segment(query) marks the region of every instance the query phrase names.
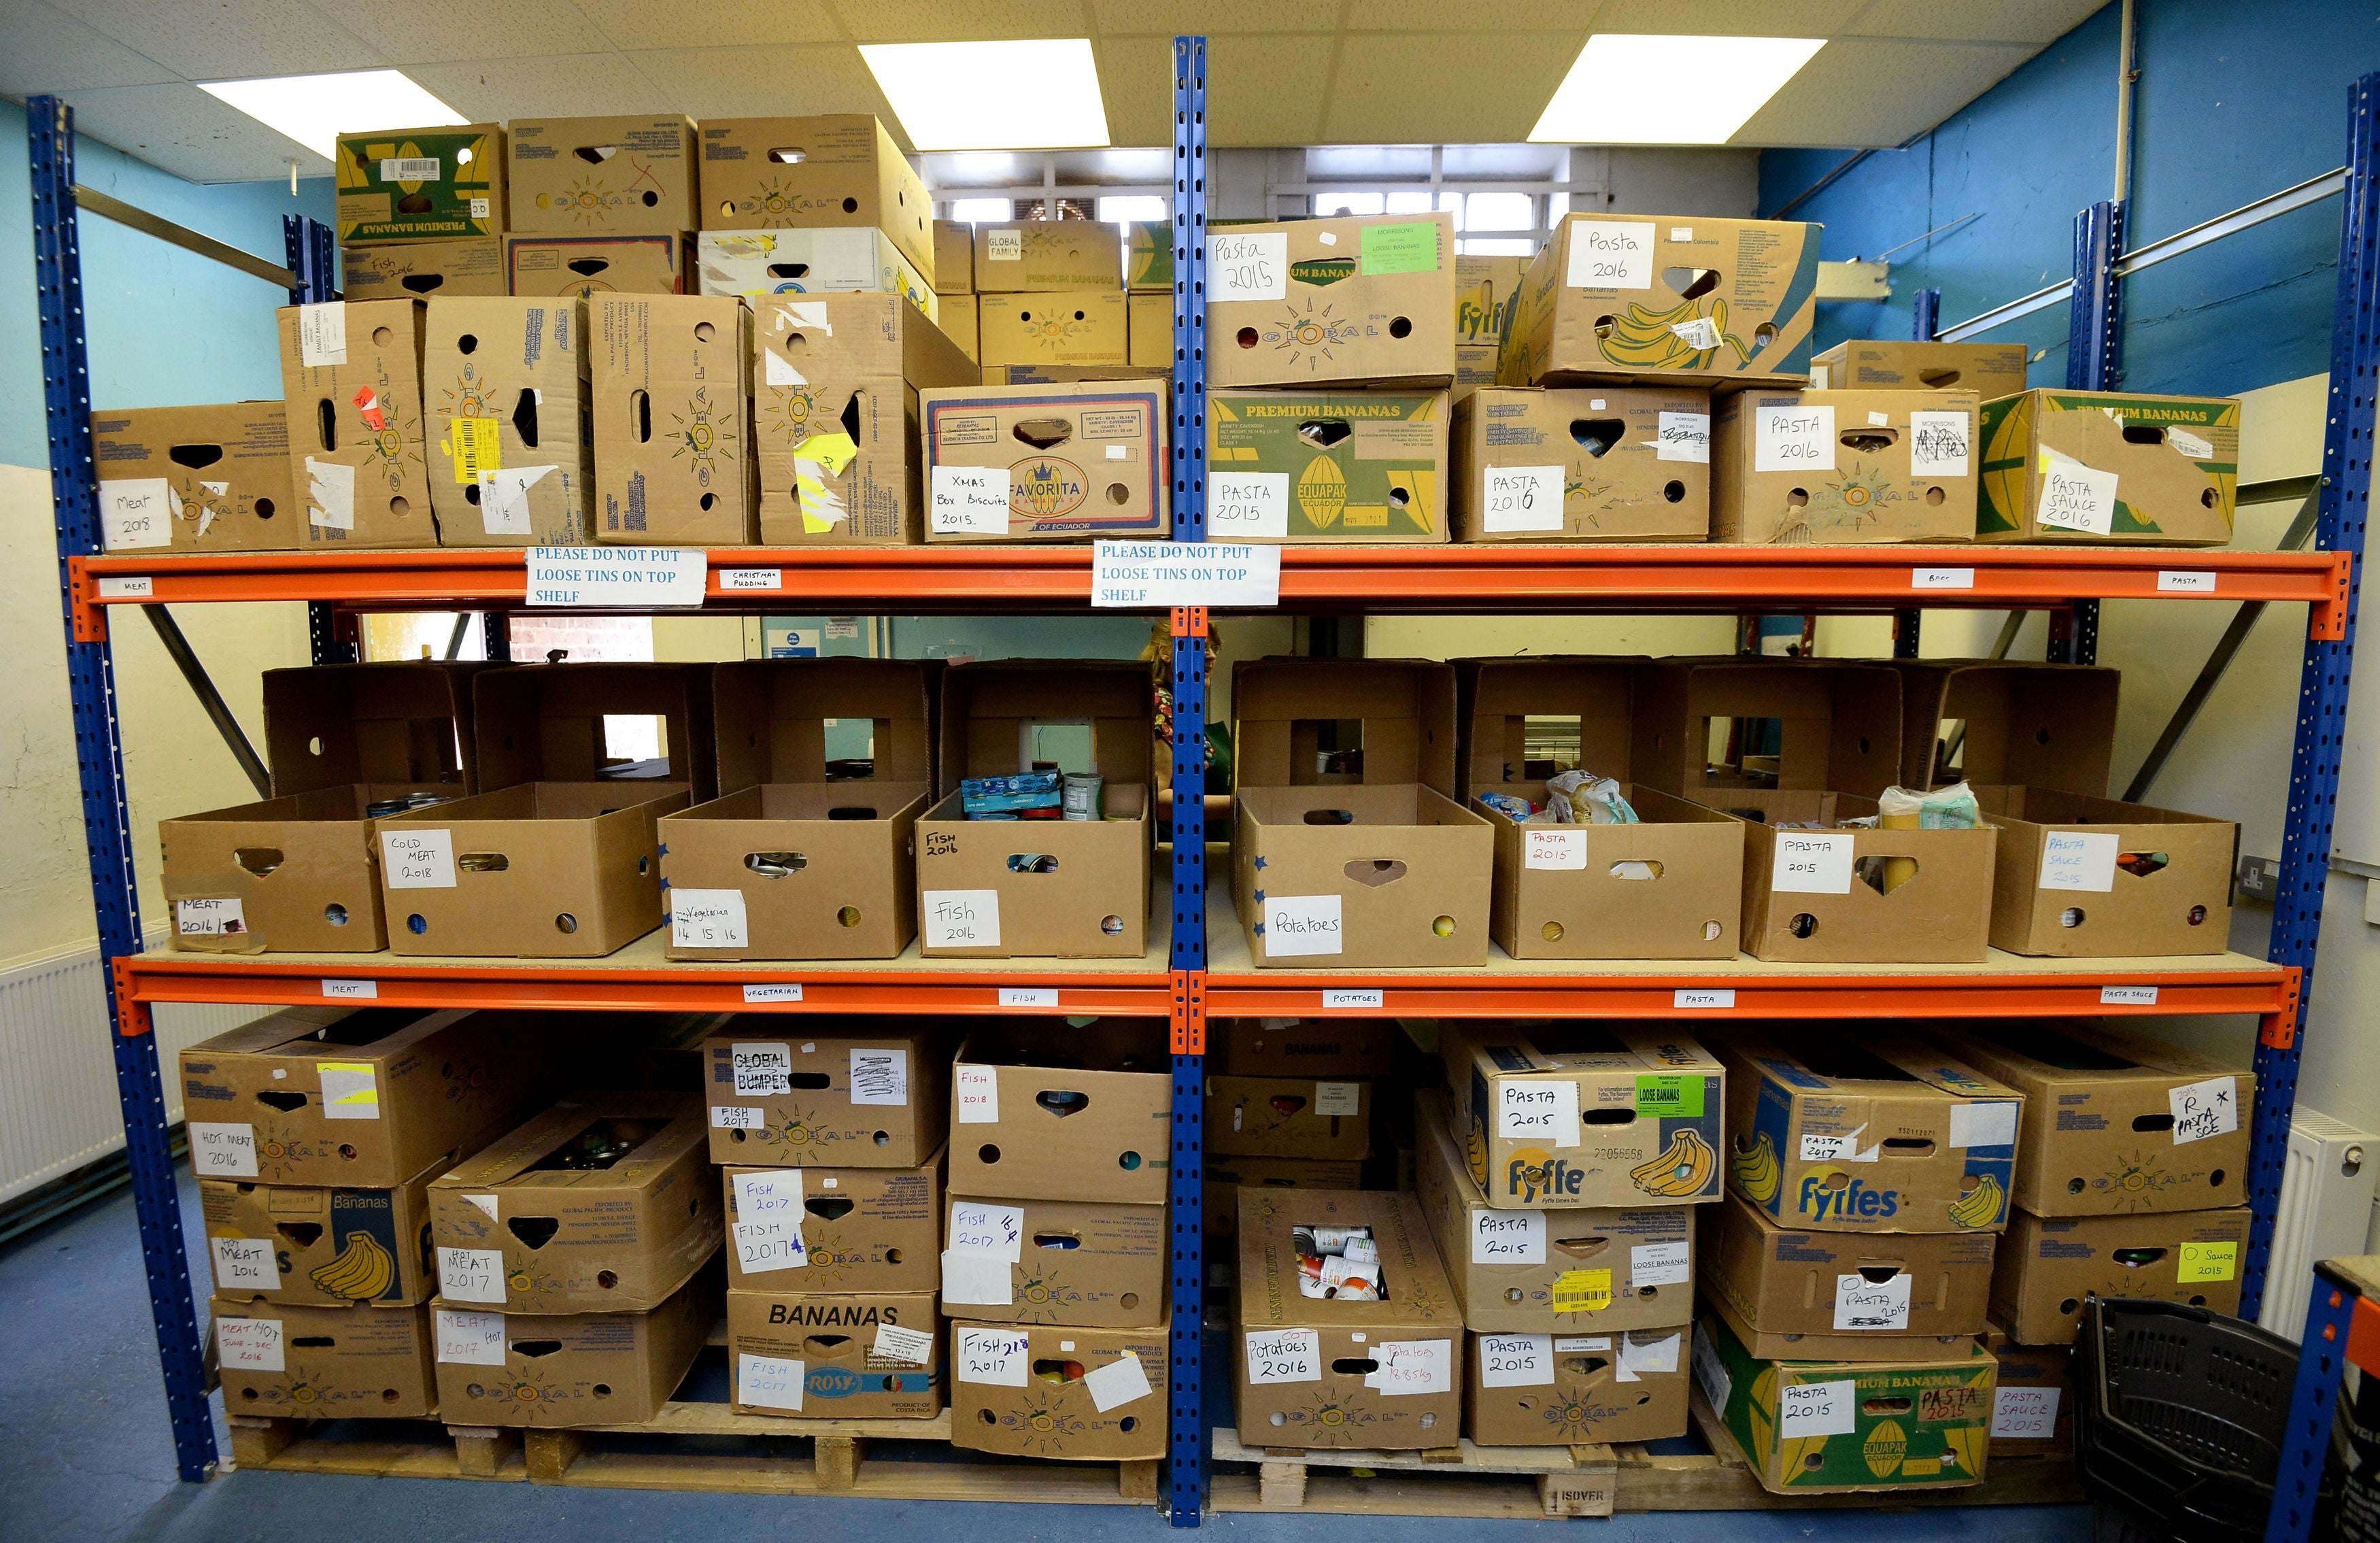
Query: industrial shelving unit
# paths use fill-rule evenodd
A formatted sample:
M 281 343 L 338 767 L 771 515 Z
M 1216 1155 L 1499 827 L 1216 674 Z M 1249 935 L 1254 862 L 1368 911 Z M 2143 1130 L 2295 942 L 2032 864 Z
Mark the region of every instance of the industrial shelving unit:
M 1196 1525 L 1208 1496 L 1201 1386 L 1203 1052 L 1210 1015 L 1363 1014 L 1894 1018 L 2245 1014 L 2258 1019 L 2252 1234 L 2243 1310 L 2252 1318 L 2263 1292 L 2327 868 L 2369 484 L 2380 309 L 2380 167 L 2374 158 L 2376 75 L 2355 85 L 2317 550 L 2301 553 L 2064 548 L 1768 549 L 1720 547 L 1285 549 L 1281 605 L 1301 614 L 1797 610 L 1900 614 L 1896 651 L 1915 651 L 1914 606 L 2049 610 L 2058 657 L 2091 662 L 2100 600 L 2154 599 L 2305 603 L 2309 626 L 2272 956 L 2052 962 L 1996 954 L 1982 966 L 1786 966 L 1758 963 L 1520 964 L 1498 955 L 1486 970 L 1255 970 L 1227 905 L 1209 905 L 1206 876 L 1207 611 L 1172 612 L 1172 851 L 1168 926 L 1138 962 L 930 961 L 723 966 L 664 963 L 654 938 L 597 961 L 397 959 L 389 955 L 249 956 L 142 952 L 107 626 L 122 606 L 269 600 L 310 602 L 316 660 L 345 659 L 358 613 L 427 609 L 490 612 L 491 657 L 503 657 L 502 614 L 526 610 L 524 554 L 486 550 L 152 557 L 103 555 L 94 495 L 69 110 L 52 97 L 28 103 L 42 344 L 67 653 L 93 885 L 136 1204 L 181 1476 L 203 1480 L 218 1462 L 151 1018 L 157 1002 L 290 1004 L 361 997 L 403 1006 L 948 1014 L 1084 1012 L 1168 1015 L 1173 1052 L 1172 1424 L 1163 1492 L 1174 1525 Z M 1087 612 L 1091 600 L 1087 550 L 928 548 L 894 551 L 714 551 L 705 609 L 718 614 Z M 1173 504 L 1175 540 L 1204 539 L 1205 39 L 1175 40 Z M 2069 383 L 2107 390 L 2119 379 L 2121 208 L 2102 203 L 2078 216 Z M 292 301 L 331 299 L 329 231 L 292 217 L 286 243 Z M 2336 1352 L 2301 1389 L 2300 1425 L 2326 1432 Z M 2337 1338 L 2345 1311 L 2318 1292 L 2309 1339 Z M 801 1000 L 747 1006 L 746 986 L 801 984 Z M 218 244 L 151 220 L 140 226 L 201 251 Z M 2277 1506 L 2275 1538 L 2301 1538 L 2308 1517 L 2287 1524 Z M 1929 295 L 1918 305 L 1920 335 L 1935 334 Z

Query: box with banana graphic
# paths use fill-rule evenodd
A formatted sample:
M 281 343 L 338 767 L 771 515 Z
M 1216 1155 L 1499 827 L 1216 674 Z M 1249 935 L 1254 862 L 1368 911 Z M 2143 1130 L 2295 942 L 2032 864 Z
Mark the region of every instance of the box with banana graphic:
M 2003 1231 L 2007 1223 L 2023 1095 L 1926 1044 L 1857 1040 L 1832 1029 L 1778 1025 L 1764 1030 L 1735 1030 L 1714 1043 L 1729 1075 L 1729 1188 L 1781 1225 L 1819 1231 L 1911 1233 Z
M 1998 1238 L 1987 1231 L 1925 1233 L 1852 1233 L 1808 1231 L 1777 1222 L 1736 1196 L 1699 1212 L 1703 1296 L 1756 1356 L 1873 1362 L 1946 1353 L 1985 1328 Z
M 230 1295 L 262 1295 L 283 1303 L 336 1306 L 364 1301 L 392 1306 L 421 1304 L 436 1293 L 437 1278 L 429 1221 L 428 1185 L 452 1164 L 444 1156 L 404 1185 L 383 1190 L 313 1185 L 270 1185 L 230 1180 L 202 1179 L 199 1186 L 216 1291 Z

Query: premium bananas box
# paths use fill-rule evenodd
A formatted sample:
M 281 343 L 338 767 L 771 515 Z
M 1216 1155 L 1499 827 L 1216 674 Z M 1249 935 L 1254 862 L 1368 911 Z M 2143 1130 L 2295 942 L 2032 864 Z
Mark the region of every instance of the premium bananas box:
M 427 304 L 423 390 L 429 419 L 431 501 L 443 546 L 583 546 L 589 537 L 594 499 L 592 453 L 587 431 L 588 398 L 586 311 L 575 298 L 439 298 Z
M 1133 293 L 1161 293 L 1170 295 L 1173 286 L 1172 246 L 1172 226 L 1170 221 L 1135 221 L 1125 226 L 1125 286 Z
M 1619 1209 L 1525 1210 L 1492 1208 L 1471 1172 L 1449 1124 L 1445 1096 L 1433 1088 L 1417 1096 L 1416 1190 L 1466 1324 L 1475 1332 L 1570 1335 L 1682 1326 L 1692 1319 L 1694 1275 L 1694 1210 L 1669 1205 Z
M 1208 235 L 1208 359 L 1212 387 L 1390 384 L 1432 389 L 1451 385 L 1455 371 L 1456 241 L 1451 213 L 1326 219 L 1209 228 Z
M 492 237 L 352 247 L 341 253 L 342 297 L 348 300 L 440 297 L 502 296 L 508 293 L 504 237 Z
M 679 115 L 516 119 L 509 122 L 510 227 L 514 231 L 557 235 L 675 236 L 698 225 L 697 130 L 691 118 Z
M 950 1197 L 941 1263 L 941 1297 L 945 1312 L 972 1321 L 1148 1329 L 1166 1321 L 1167 1270 L 1172 1258 L 1165 1206 L 1051 1199 L 1009 1201 Z
M 2057 1218 L 2018 1212 L 2002 1242 L 1991 1285 L 1991 1314 L 2024 1344 L 2070 1345 L 2077 1336 L 2083 1299 L 2092 1294 L 2184 1303 L 2227 1314 L 2238 1313 L 2251 1215 L 2246 1207 L 2210 1210 Z
M 438 545 L 424 436 L 422 302 L 407 294 L 401 298 L 284 307 L 276 313 L 285 401 L 293 516 L 302 513 L 301 548 L 429 548 Z
M 586 1312 L 530 1316 L 438 1299 L 431 1306 L 440 1414 L 460 1425 L 549 1428 L 639 1423 L 653 1418 L 684 1380 L 722 1314 L 725 1294 L 716 1268 L 699 1272 L 650 1311 Z
M 1165 383 L 1150 381 L 929 389 L 919 393 L 927 495 L 925 535 L 928 541 L 1086 541 L 1099 537 L 1161 539 L 1170 531 L 1170 418 Z M 984 358 L 995 359 L 988 335 Z
M 931 1292 L 938 1282 L 942 1154 L 938 1150 L 931 1160 L 915 1168 L 776 1168 L 728 1167 L 723 1169 L 729 1290 L 798 1294 Z M 751 1216 L 745 1216 L 741 1197 L 752 1197 Z
M 1926 342 L 1901 340 L 1853 340 L 1840 344 L 1812 358 L 1810 384 L 1815 389 L 1967 390 L 1986 400 L 2024 391 L 2029 355 L 2027 345 Z
M 1447 541 L 1449 397 L 1446 393 L 1317 392 L 1277 390 L 1215 391 L 1209 396 L 1208 424 L 1209 530 L 1218 541 L 1392 544 Z
M 443 1156 L 399 1187 L 367 1189 L 313 1185 L 270 1185 L 229 1180 L 200 1180 L 201 1207 L 216 1292 L 232 1296 L 261 1295 L 286 1304 L 336 1306 L 361 1302 L 407 1306 L 427 1301 L 436 1291 L 437 1278 L 429 1217 L 428 1185 L 452 1164 Z
M 1267 1447 L 1397 1450 L 1441 1448 L 1453 1443 L 1462 1409 L 1463 1325 L 1415 1196 L 1373 1191 L 1270 1191 L 1240 1190 L 1234 1409 L 1239 1429 L 1256 1432 Z M 1362 1291 L 1306 1284 L 1311 1258 L 1370 1281 Z
M 1205 1139 L 1208 1150 L 1223 1154 L 1290 1158 L 1360 1160 L 1370 1155 L 1374 1088 L 1368 1081 L 1358 1079 L 1311 1080 L 1295 1076 L 1247 1076 L 1215 1075 L 1207 1079 Z
M 1585 1333 L 1475 1332 L 1469 1333 L 1463 1434 L 1475 1444 L 1496 1447 L 1556 1446 L 1602 1442 L 1654 1440 L 1685 1436 L 1688 1426 L 1690 1326 Z
M 728 1345 L 733 1380 L 730 1401 L 739 1413 L 830 1418 L 931 1418 L 943 1409 L 947 1393 L 935 1299 L 930 1292 L 809 1294 L 783 1290 L 729 1290 L 726 1299 Z
M 1447 1018 L 1437 1026 L 1451 1096 L 1451 1124 L 1463 1133 L 1470 1172 L 1492 1209 L 1514 1210 L 1683 1205 L 1718 1199 L 1728 1070 L 1693 1038 L 1651 1027 L 1585 1022 L 1497 1023 Z
M 2041 389 L 1986 402 L 1981 416 L 1982 474 L 1975 538 L 1986 541 L 2069 541 L 2193 546 L 2226 546 L 2233 536 L 2240 407 L 2237 399 L 2069 392 Z
M 1509 385 L 1639 382 L 1657 376 L 1680 383 L 1799 386 L 1809 373 L 1819 254 L 1819 226 L 1795 223 L 1597 213 L 1570 215 L 1536 258 L 1519 289 L 1507 327 L 1500 376 Z
M 1782 1227 L 1736 1196 L 1700 1211 L 1701 1294 L 1755 1355 L 1767 1358 L 1871 1361 L 1942 1354 L 1983 1330 L 1992 1282 L 1995 1236 L 1985 1232 L 1875 1234 L 1811 1232 Z
M 505 130 L 498 124 L 382 130 L 337 135 L 335 148 L 337 184 L 334 221 L 340 245 L 501 236 L 506 227 Z
M 928 1161 L 941 1146 L 946 1127 L 949 1054 L 946 1039 L 933 1031 L 888 1024 L 884 1034 L 820 1034 L 805 1021 L 767 1014 L 738 1014 L 704 1039 L 711 1159 L 722 1165 L 911 1169 Z
M 953 1073 L 953 1123 L 948 1184 L 953 1194 L 1017 1199 L 1080 1200 L 1160 1207 L 1167 1200 L 1171 1139 L 1170 1066 L 1162 1019 L 1102 1018 L 1081 1024 L 1018 1018 L 987 1023 L 972 1031 L 957 1053 Z
M 1994 1357 L 1973 1342 L 1891 1364 L 1763 1360 L 1753 1355 L 1721 1320 L 1706 1315 L 1697 1322 L 1692 1363 L 1698 1384 L 1763 1488 L 1782 1494 L 1949 1488 L 1975 1484 L 1985 1476 L 1998 1372 Z
M 1993 1451 L 2004 1456 L 2071 1452 L 2075 1399 L 2072 1347 L 2018 1345 L 2010 1333 L 1996 1323 L 1988 1326 L 1981 1343 L 1998 1363 L 1991 1436 Z
M 1040 1325 L 981 1325 L 961 1320 L 951 1325 L 951 1442 L 959 1448 L 1041 1459 L 1112 1462 L 1158 1460 L 1166 1452 L 1169 1354 L 1168 1324 L 1148 1329 L 1109 1329 Z
M 303 1305 L 219 1291 L 209 1303 L 220 1382 L 228 1407 L 242 1415 L 314 1420 L 357 1417 L 382 1419 L 431 1417 L 440 1408 L 432 1371 L 429 1309 L 417 1306 L 383 1306 L 358 1302 L 336 1306 Z
M 1716 542 L 1790 546 L 1967 541 L 1972 534 L 1980 465 L 1975 450 L 1977 395 L 1970 391 L 1763 390 L 1723 395 L 1713 404 L 1711 540 Z
M 1776 1025 L 1762 1030 L 1732 1030 L 1713 1042 L 1729 1077 L 1729 1187 L 1779 1224 L 1820 1231 L 1912 1233 L 2005 1230 L 2024 1096 L 1926 1043 L 1861 1038 L 1827 1027 Z
M 819 227 L 874 227 L 891 237 L 930 289 L 938 278 L 930 198 L 918 176 L 879 119 L 868 115 L 848 114 L 796 117 L 712 119 L 701 125 L 701 230 Z
M 1595 387 L 1553 390 L 1488 386 L 1457 401 L 1454 424 L 1453 525 L 1460 541 L 1702 541 L 1710 531 L 1710 402 L 1699 388 L 1649 389 Z
M 721 1193 L 710 1172 L 698 1100 L 684 1093 L 588 1093 L 560 1102 L 451 1169 L 431 1185 L 431 1221 L 437 1249 L 441 1300 L 450 1307 L 480 1303 L 517 1315 L 649 1310 L 680 1289 L 718 1252 L 722 1234 Z

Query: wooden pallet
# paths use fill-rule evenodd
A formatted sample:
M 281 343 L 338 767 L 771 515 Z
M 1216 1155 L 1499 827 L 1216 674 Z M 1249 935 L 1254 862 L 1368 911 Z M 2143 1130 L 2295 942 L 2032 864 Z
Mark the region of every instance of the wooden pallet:
M 322 1421 L 234 1415 L 228 1417 L 236 1468 L 334 1474 L 360 1476 L 426 1477 L 518 1481 L 528 1477 L 518 1431 L 455 1432 L 430 1420 L 353 1420 Z

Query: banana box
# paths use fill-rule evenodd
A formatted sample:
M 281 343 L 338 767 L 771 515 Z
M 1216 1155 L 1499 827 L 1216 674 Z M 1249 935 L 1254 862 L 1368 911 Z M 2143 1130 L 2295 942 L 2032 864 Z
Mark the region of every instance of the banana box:
M 913 266 L 929 292 L 938 280 L 931 200 L 920 177 L 880 120 L 869 115 L 844 114 L 795 117 L 709 119 L 700 126 L 700 230 L 852 228 L 881 230 Z
M 1293 1017 L 1218 1019 L 1210 1024 L 1208 1042 L 1210 1069 L 1228 1075 L 1245 1076 L 1382 1077 L 1395 1070 L 1397 1044 L 1405 1037 L 1394 1020 L 1334 1016 L 1300 1019 Z
M 652 1419 L 683 1382 L 722 1313 L 722 1276 L 715 1267 L 699 1272 L 650 1311 L 585 1312 L 532 1316 L 438 1298 L 430 1306 L 440 1413 L 460 1425 L 556 1428 L 637 1424 Z
M 976 1321 L 1068 1325 L 1089 1328 L 1151 1329 L 1166 1320 L 1167 1270 L 1171 1258 L 1165 1207 L 1070 1200 L 999 1200 L 951 1197 L 941 1259 L 941 1298 L 946 1312 Z
M 424 365 L 432 503 L 443 546 L 582 546 L 589 541 L 594 499 L 591 450 L 586 430 L 587 377 L 586 310 L 577 299 L 440 297 L 427 304 Z
M 935 254 L 933 291 L 946 303 L 950 297 L 975 293 L 974 226 L 965 221 L 934 220 L 931 234 Z
M 937 388 L 919 393 L 927 495 L 925 534 L 927 541 L 1088 541 L 1098 537 L 1162 539 L 1170 531 L 1170 419 L 1165 381 L 1148 380 Z M 991 309 L 986 307 L 983 358 L 1002 363 L 991 344 Z M 1121 291 L 1113 295 L 1119 326 L 1115 363 L 1123 362 Z
M 1077 1328 L 1043 1325 L 981 1325 L 960 1320 L 951 1325 L 951 1442 L 955 1447 L 1007 1455 L 1065 1461 L 1148 1461 L 1162 1458 L 1168 1447 L 1169 1323 L 1147 1329 Z
M 1362 1184 L 1362 1162 L 1342 1160 L 1312 1160 L 1222 1156 L 1208 1152 L 1203 1165 L 1203 1230 L 1211 1240 L 1237 1234 L 1237 1190 L 1242 1187 L 1278 1189 L 1357 1189 Z
M 1991 1436 L 1993 1451 L 2002 1455 L 2058 1455 L 2072 1452 L 2075 1390 L 2072 1346 L 2020 1346 L 2010 1333 L 1996 1323 L 1988 1326 L 1981 1343 L 1998 1363 Z
M 375 1419 L 431 1418 L 439 1410 L 427 1307 L 354 1302 L 340 1306 L 304 1305 L 221 1291 L 211 1299 L 210 1309 L 221 1387 L 228 1410 L 238 1415 L 320 1420 L 357 1417 Z
M 2038 389 L 1985 402 L 1980 422 L 1982 479 L 1975 529 L 1976 541 L 2222 547 L 2231 541 L 2234 526 L 2240 411 L 2239 400 Z
M 931 321 L 941 316 L 937 295 L 896 247 L 881 231 L 845 229 L 752 230 L 703 230 L 695 237 L 694 292 L 706 296 L 741 296 L 749 298 L 872 292 L 901 297 Z
M 936 1262 L 941 1248 L 941 1152 L 917 1168 L 723 1167 L 729 1290 L 771 1293 L 910 1293 L 932 1290 L 938 1280 Z M 753 1215 L 745 1216 L 741 1197 L 751 1196 Z
M 1127 296 L 1127 355 L 1129 366 L 1145 372 L 1170 375 L 1174 360 L 1172 297 L 1170 292 L 1156 294 L 1133 293 Z
M 930 1029 L 903 1030 L 897 1020 L 882 1026 L 896 1031 L 879 1035 L 818 1035 L 802 1019 L 741 1014 L 704 1039 L 712 1161 L 747 1166 L 911 1169 L 929 1161 L 942 1144 L 947 1116 L 948 1039 Z
M 1598 213 L 1570 215 L 1540 251 L 1520 286 L 1507 327 L 1500 375 L 1505 385 L 1631 382 L 1737 386 L 1799 386 L 1809 375 L 1820 248 L 1818 225 L 1787 222 Z
M 1810 384 L 1815 389 L 1967 390 L 1986 400 L 2023 391 L 2030 356 L 2027 345 L 1932 342 L 1903 340 L 1852 340 L 1836 346 L 1812 358 Z
M 935 1300 L 930 1292 L 808 1294 L 787 1291 L 730 1290 L 726 1296 L 728 1348 L 733 1382 L 730 1401 L 739 1413 L 822 1418 L 931 1418 L 944 1408 L 946 1390 Z
M 1588 1022 L 1496 1022 L 1448 1019 L 1437 1026 L 1451 1101 L 1451 1126 L 1463 1135 L 1468 1168 L 1489 1207 L 1508 1211 L 1687 1205 L 1719 1199 L 1729 1070 L 1692 1037 L 1657 1027 Z
M 751 311 L 735 297 L 603 294 L 587 302 L 587 347 L 593 450 L 601 499 L 594 539 L 633 545 L 713 546 L 749 544 L 757 539 L 758 473 L 751 444 L 749 376 Z
M 1824 1233 L 1783 1228 L 1738 1197 L 1700 1211 L 1701 1294 L 1755 1355 L 1765 1358 L 1874 1361 L 1938 1354 L 1984 1330 L 1991 1286 L 1996 1237 L 1991 1233 Z
M 2250 1220 L 2247 1207 L 2210 1210 L 2054 1218 L 2018 1213 L 2004 1238 L 1991 1284 L 1991 1314 L 2024 1344 L 2070 1345 L 2078 1333 L 2082 1302 L 2090 1294 L 2176 1302 L 2230 1315 L 2238 1313 Z
M 978 225 L 973 229 L 973 288 L 985 297 L 1026 293 L 1122 288 L 1123 266 L 1123 235 L 1117 224 L 1094 220 L 1034 220 Z
M 1976 450 L 1978 396 L 1971 391 L 1763 390 L 1727 395 L 1714 403 L 1710 442 L 1712 496 L 1709 535 L 1713 542 L 1780 546 L 1836 546 L 1909 542 L 1964 543 L 1972 537 L 1981 459 Z
M 1021 1199 L 1073 1200 L 1160 1207 L 1168 1200 L 1171 1134 L 1171 1077 L 1164 1020 L 1115 1017 L 1069 1021 L 1012 1017 L 977 1027 L 961 1046 L 953 1067 L 953 1124 L 947 1184 L 953 1194 Z
M 1340 217 L 1208 228 L 1208 363 L 1211 387 L 1387 385 L 1436 389 L 1451 385 L 1455 369 L 1457 275 L 1453 216 L 1441 213 L 1363 218 Z
M 722 1233 L 721 1192 L 711 1175 L 699 1102 L 690 1094 L 603 1092 L 565 1100 L 448 1171 L 431 1185 L 431 1222 L 437 1251 L 441 1298 L 446 1306 L 485 1305 L 516 1316 L 650 1310 L 686 1284 L 719 1249 Z
M 335 229 L 342 249 L 371 243 L 500 237 L 507 226 L 506 133 L 500 124 L 419 128 L 338 134 L 335 144 L 336 176 Z
M 1972 1340 L 1890 1363 L 1767 1360 L 1753 1355 L 1722 1320 L 1707 1315 L 1697 1322 L 1691 1361 L 1697 1384 L 1760 1484 L 1773 1493 L 1792 1494 L 1952 1488 L 1975 1484 L 1985 1477 L 1998 1370 L 1994 1357 Z
M 1469 1336 L 1463 1434 L 1475 1445 L 1496 1447 L 1557 1446 L 1683 1438 L 1689 1429 L 1689 1325 L 1671 1328 L 1582 1333 L 1473 1332 Z
M 686 274 L 691 242 L 683 235 L 611 236 L 568 235 L 528 236 L 508 235 L 503 244 L 505 293 L 519 297 L 567 297 L 586 300 L 603 293 L 676 295 L 686 292 Z
M 1207 1078 L 1205 1136 L 1208 1151 L 1222 1154 L 1287 1158 L 1358 1160 L 1370 1156 L 1374 1086 L 1363 1079 L 1310 1080 L 1294 1076 L 1250 1076 L 1218 1075 Z
M 293 518 L 300 549 L 427 549 L 440 545 L 432 512 L 423 394 L 423 303 L 409 293 L 391 299 L 330 302 L 281 308 L 276 313 L 285 404 Z
M 273 400 L 180 407 L 121 409 L 93 413 L 91 427 L 103 542 L 105 552 L 289 551 L 300 545 L 302 522 L 293 500 L 285 401 Z
M 210 1178 L 200 1181 L 201 1210 L 217 1292 L 231 1296 L 261 1295 L 283 1303 L 330 1306 L 366 1302 L 388 1306 L 417 1306 L 436 1293 L 437 1274 L 429 1219 L 428 1185 L 452 1164 L 443 1156 L 403 1185 L 383 1189 L 263 1185 Z
M 1448 490 L 1450 396 L 1444 392 L 1270 390 L 1214 391 L 1209 396 L 1208 429 L 1209 533 L 1217 541 L 1366 545 L 1445 542 L 1449 538 Z
M 1616 387 L 1549 389 L 1488 385 L 1458 401 L 1454 421 L 1453 527 L 1462 541 L 1704 541 L 1711 530 L 1710 401 L 1701 388 L 1641 389 Z
M 1444 1094 L 1431 1089 L 1418 1095 L 1416 1190 L 1467 1327 L 1476 1333 L 1575 1335 L 1676 1327 L 1692 1321 L 1695 1270 L 1694 1212 L 1674 1205 L 1597 1209 L 1523 1210 L 1492 1208 L 1469 1170 L 1449 1125 Z
M 984 368 L 1018 367 L 1038 370 L 1075 368 L 1127 369 L 1130 363 L 1130 310 L 1126 294 L 1119 289 L 1081 289 L 1042 292 L 978 295 L 978 349 Z M 1170 358 L 1166 368 L 1137 371 L 1145 377 L 1170 373 Z
M 439 297 L 501 296 L 508 293 L 504 238 L 492 237 L 349 247 L 341 253 L 341 286 L 343 298 L 349 300 Z
M 698 223 L 695 124 L 683 114 L 509 120 L 510 230 L 548 235 L 676 236 Z
M 1729 1188 L 1783 1228 L 1895 1233 L 1999 1233 L 2008 1226 L 2023 1095 L 1925 1042 L 1856 1037 L 1836 1028 L 1779 1024 L 1763 1030 L 1733 1030 L 1713 1042 L 1729 1077 Z

